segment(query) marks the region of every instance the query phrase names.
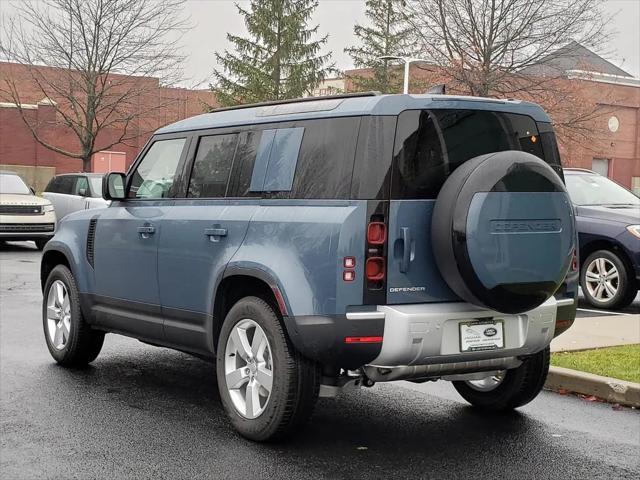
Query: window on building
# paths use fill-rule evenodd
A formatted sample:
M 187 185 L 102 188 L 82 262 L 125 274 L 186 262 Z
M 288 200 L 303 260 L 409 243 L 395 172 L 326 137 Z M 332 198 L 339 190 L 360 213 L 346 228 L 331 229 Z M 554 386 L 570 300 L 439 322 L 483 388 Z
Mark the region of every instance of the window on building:
M 238 141 L 238 134 L 223 135 L 209 136 L 200 138 L 198 148 L 189 183 L 188 196 L 193 197 L 208 198 L 225 197 L 229 177 Z
M 592 170 L 597 173 L 603 176 L 608 177 L 609 173 L 609 159 L 603 158 L 594 158 L 592 161 Z

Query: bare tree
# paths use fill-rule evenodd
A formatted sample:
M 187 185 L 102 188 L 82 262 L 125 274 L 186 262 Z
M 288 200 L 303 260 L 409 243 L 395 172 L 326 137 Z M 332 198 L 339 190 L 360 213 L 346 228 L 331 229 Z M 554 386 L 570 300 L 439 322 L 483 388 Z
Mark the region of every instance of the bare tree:
M 443 68 L 460 85 L 473 95 L 486 96 L 490 94 L 511 94 L 523 91 L 531 92 L 531 88 L 547 88 L 543 85 L 549 78 L 550 68 L 545 71 L 546 78 L 534 78 L 526 72 L 532 67 L 537 66 L 551 54 L 572 40 L 588 48 L 600 48 L 609 34 L 606 28 L 609 18 L 603 13 L 600 0 L 409 0 L 407 20 L 413 25 L 416 38 L 426 55 Z
M 143 135 L 141 117 L 148 117 L 154 110 L 163 108 L 167 99 L 149 98 L 159 84 L 142 77 L 155 77 L 161 85 L 172 85 L 179 79 L 183 57 L 175 43 L 187 25 L 180 16 L 185 0 L 43 0 L 22 2 L 14 4 L 15 14 L 4 17 L 0 36 L 0 57 L 20 65 L 23 79 L 10 75 L 0 80 L 0 94 L 14 103 L 37 142 L 55 152 L 82 160 L 84 171 L 89 170 L 92 154 Z M 77 139 L 77 149 L 70 150 L 41 135 L 38 126 L 23 106 L 21 81 L 26 81 L 54 107 L 58 118 L 66 125 Z M 107 130 L 118 134 L 105 135 Z

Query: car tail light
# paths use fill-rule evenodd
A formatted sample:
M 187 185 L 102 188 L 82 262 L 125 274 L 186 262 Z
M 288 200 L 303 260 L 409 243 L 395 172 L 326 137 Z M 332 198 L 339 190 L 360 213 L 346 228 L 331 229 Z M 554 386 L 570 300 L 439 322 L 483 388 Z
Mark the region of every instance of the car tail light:
M 372 222 L 368 224 L 367 235 L 367 240 L 370 245 L 382 245 L 386 242 L 387 234 L 386 225 L 382 222 Z
M 347 270 L 343 271 L 343 280 L 346 282 L 350 282 L 355 280 L 355 271 L 351 270 Z
M 385 259 L 382 257 L 371 257 L 367 259 L 365 267 L 366 275 L 367 280 L 375 282 L 380 281 L 385 278 Z
M 383 337 L 381 336 L 363 336 L 359 337 L 345 337 L 345 338 L 344 342 L 348 344 L 361 343 L 382 343 L 383 341 Z
M 578 270 L 578 261 L 577 250 L 574 248 L 572 253 L 571 270 L 575 272 L 576 271 Z

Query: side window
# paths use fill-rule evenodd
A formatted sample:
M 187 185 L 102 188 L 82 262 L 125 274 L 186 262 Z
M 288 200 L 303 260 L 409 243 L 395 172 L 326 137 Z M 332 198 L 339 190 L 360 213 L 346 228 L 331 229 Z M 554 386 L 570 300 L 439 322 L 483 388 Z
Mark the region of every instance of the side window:
M 44 192 L 55 193 L 57 193 L 57 185 L 58 177 L 53 176 L 49 181 L 47 185 L 44 190 Z
M 198 147 L 189 183 L 188 196 L 206 198 L 225 197 L 229 177 L 238 140 L 238 134 L 209 136 L 200 138 Z
M 69 175 L 59 177 L 59 183 L 57 183 L 57 193 L 66 194 L 72 194 L 75 181 L 75 176 Z
M 350 193 L 358 131 L 360 119 L 356 117 L 334 118 L 299 122 L 299 125 L 304 127 L 304 137 L 301 145 L 290 198 L 303 199 L 346 199 L 350 198 Z
M 233 167 L 227 196 L 232 197 L 260 197 L 262 192 L 252 192 L 250 188 L 259 145 L 261 141 L 262 131 L 246 131 L 239 134 L 235 157 L 233 163 Z
M 153 199 L 169 197 L 177 172 L 186 138 L 163 140 L 156 141 L 146 153 L 144 157 L 133 173 L 129 188 L 128 197 L 133 198 Z
M 251 182 L 251 191 L 275 192 L 280 191 L 290 191 L 293 183 L 294 174 L 304 132 L 304 127 L 271 129 L 262 131 L 262 137 L 258 149 L 257 156 Z
M 87 178 L 82 176 L 78 176 L 80 177 L 76 177 L 76 180 L 73 192 L 73 195 L 80 196 L 89 196 L 89 186 Z

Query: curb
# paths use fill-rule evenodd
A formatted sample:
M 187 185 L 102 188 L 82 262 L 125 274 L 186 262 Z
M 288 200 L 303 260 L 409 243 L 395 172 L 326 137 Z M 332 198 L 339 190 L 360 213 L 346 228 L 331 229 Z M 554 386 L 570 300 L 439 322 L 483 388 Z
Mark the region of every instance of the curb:
M 564 390 L 586 395 L 592 395 L 605 400 L 609 402 L 632 407 L 640 407 L 640 384 L 597 375 L 561 367 L 552 366 L 551 365 L 544 388 L 555 391 Z

